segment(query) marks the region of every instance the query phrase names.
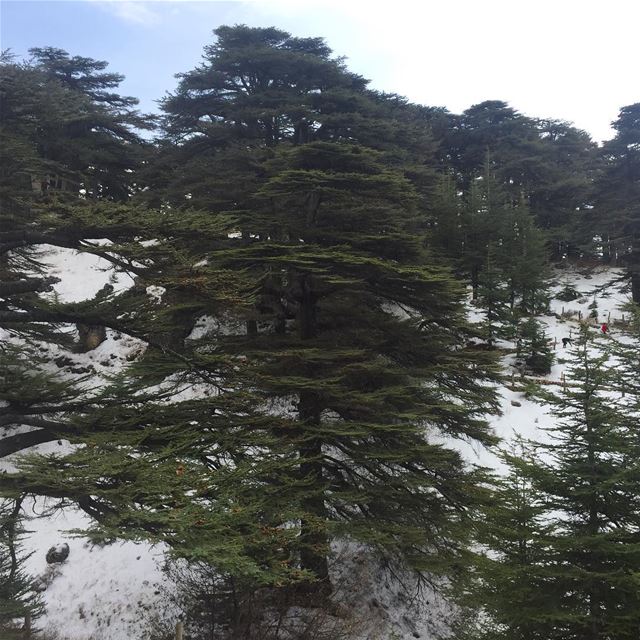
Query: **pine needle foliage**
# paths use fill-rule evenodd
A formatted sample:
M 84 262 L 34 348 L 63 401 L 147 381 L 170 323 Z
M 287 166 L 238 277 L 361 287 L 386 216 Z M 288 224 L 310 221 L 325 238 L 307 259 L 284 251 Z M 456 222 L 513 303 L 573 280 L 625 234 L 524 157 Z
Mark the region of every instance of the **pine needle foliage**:
M 39 595 L 34 592 L 31 579 L 26 573 L 24 567 L 25 556 L 21 549 L 20 538 L 22 533 L 20 529 L 21 523 L 20 513 L 23 499 L 19 498 L 0 501 L 0 631 L 10 635 L 2 637 L 19 637 L 17 630 L 27 615 L 35 618 L 42 613 L 42 604 Z
M 630 410 L 615 392 L 615 373 L 610 369 L 609 354 L 600 350 L 585 325 L 571 352 L 569 384 L 557 394 L 546 393 L 542 396 L 551 406 L 556 422 L 549 430 L 548 443 L 532 443 L 524 456 L 508 456 L 509 476 L 498 484 L 497 497 L 505 499 L 497 509 L 493 509 L 487 526 L 490 554 L 481 565 L 479 602 L 483 602 L 488 618 L 486 628 L 471 637 L 546 638 L 600 640 L 625 640 L 637 637 L 640 626 L 640 586 L 637 579 L 640 562 L 640 503 L 637 490 L 640 485 L 639 445 L 637 434 L 637 409 Z M 495 511 L 501 511 L 512 522 L 521 522 L 517 549 L 534 551 L 526 562 L 510 553 L 506 543 L 510 538 L 502 533 L 491 539 L 502 519 Z M 519 501 L 505 495 L 505 487 L 512 487 L 516 479 L 526 491 Z

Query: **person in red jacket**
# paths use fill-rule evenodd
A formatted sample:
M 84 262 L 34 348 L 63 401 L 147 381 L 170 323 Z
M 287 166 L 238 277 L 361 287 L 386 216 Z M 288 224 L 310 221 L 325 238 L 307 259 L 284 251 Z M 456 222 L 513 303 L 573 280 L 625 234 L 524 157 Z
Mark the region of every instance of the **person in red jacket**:
M 602 323 L 601 328 L 601 330 L 603 334 L 607 334 L 609 330 L 607 323 Z

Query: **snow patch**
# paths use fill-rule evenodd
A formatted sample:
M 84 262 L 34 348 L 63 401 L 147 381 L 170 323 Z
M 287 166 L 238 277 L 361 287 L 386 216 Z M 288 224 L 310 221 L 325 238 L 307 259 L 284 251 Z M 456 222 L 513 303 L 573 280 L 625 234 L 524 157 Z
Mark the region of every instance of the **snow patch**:
M 43 253 L 40 260 L 47 268 L 47 275 L 56 277 L 61 280 L 52 287 L 60 302 L 78 302 L 92 298 L 107 284 L 113 285 L 115 293 L 128 289 L 133 285 L 133 278 L 128 274 L 116 271 L 112 263 L 105 259 L 90 253 L 47 245 L 42 245 Z M 97 240 L 91 242 L 97 245 Z

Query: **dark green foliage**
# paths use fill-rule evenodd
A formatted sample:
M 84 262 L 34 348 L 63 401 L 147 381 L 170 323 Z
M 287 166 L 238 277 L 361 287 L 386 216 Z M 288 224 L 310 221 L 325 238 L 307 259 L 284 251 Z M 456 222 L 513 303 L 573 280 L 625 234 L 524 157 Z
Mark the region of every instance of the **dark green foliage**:
M 65 458 L 28 461 L 19 482 L 30 490 L 75 497 L 97 519 L 96 536 L 146 538 L 169 542 L 178 554 L 259 585 L 288 585 L 317 580 L 327 589 L 329 543 L 335 538 L 350 538 L 399 556 L 414 568 L 443 571 L 463 556 L 468 518 L 483 499 L 482 472 L 464 463 L 458 451 L 441 443 L 444 437 L 494 442 L 483 416 L 495 408 L 492 358 L 465 345 L 474 334 L 464 320 L 463 293 L 444 264 L 426 251 L 422 230 L 433 173 L 430 164 L 430 135 L 418 111 L 398 98 L 369 92 L 363 79 L 348 72 L 319 39 L 296 39 L 275 29 L 221 28 L 201 67 L 183 75 L 177 92 L 165 100 L 167 138 L 157 163 L 147 169 L 150 181 L 163 180 L 168 165 L 181 167 L 164 187 L 154 187 L 147 203 L 162 209 L 140 235 L 158 242 L 143 249 L 123 240 L 116 248 L 126 264 L 144 264 L 137 287 L 156 284 L 168 289 L 155 315 L 144 309 L 147 337 L 178 318 L 185 331 L 169 343 L 151 340 L 146 354 L 74 420 L 86 445 Z M 189 334 L 197 315 L 208 315 L 211 331 Z
M 640 480 L 639 445 L 636 429 L 637 415 L 611 396 L 610 386 L 613 372 L 609 368 L 608 355 L 595 356 L 590 353 L 591 341 L 585 328 L 575 347 L 570 379 L 579 386 L 566 388 L 558 398 L 550 398 L 560 421 L 552 431 L 553 443 L 547 447 L 553 461 L 541 469 L 535 480 L 547 496 L 547 506 L 551 512 L 559 511 L 558 528 L 550 542 L 557 557 L 553 565 L 554 576 L 564 596 L 557 602 L 558 626 L 577 637 L 629 639 L 635 637 L 640 629 L 640 589 L 637 579 L 637 568 L 640 564 L 640 504 L 637 491 Z
M 578 129 L 566 122 L 547 119 L 537 119 L 539 158 L 525 160 L 531 168 L 530 181 L 526 190 L 529 206 L 538 227 L 544 230 L 551 259 L 577 258 L 585 244 L 585 222 L 593 204 L 593 182 L 599 167 L 597 145 L 586 132 Z
M 331 52 L 321 38 L 296 38 L 279 29 L 256 29 L 245 26 L 222 27 L 215 30 L 216 43 L 205 47 L 204 63 L 196 69 L 180 75 L 181 81 L 178 91 L 164 101 L 165 111 L 170 114 L 169 123 L 171 132 L 197 131 L 213 143 L 241 139 L 249 143 L 271 146 L 283 141 L 303 143 L 324 123 L 326 128 L 319 135 L 333 137 L 347 131 L 348 123 L 340 114 L 340 104 L 350 99 L 358 100 L 356 92 L 367 85 L 364 79 L 347 71 L 342 62 L 331 58 Z M 316 118 L 326 110 L 327 122 L 319 123 Z
M 124 246 L 119 257 L 116 243 L 134 243 L 134 235 L 143 235 L 145 222 L 135 220 L 138 211 L 114 205 L 115 200 L 127 201 L 134 188 L 134 170 L 141 161 L 143 145 L 133 127 L 147 126 L 147 121 L 131 109 L 135 101 L 110 92 L 122 78 L 116 74 L 99 73 L 107 63 L 73 57 L 58 49 L 33 49 L 33 60 L 22 64 L 6 56 L 0 62 L 0 312 L 0 328 L 4 338 L 11 337 L 0 349 L 0 397 L 6 403 L 0 425 L 9 429 L 0 442 L 0 456 L 9 455 L 46 441 L 69 439 L 83 443 L 82 435 L 69 423 L 75 412 L 88 406 L 78 386 L 52 373 L 60 368 L 52 359 L 64 360 L 64 351 L 73 347 L 72 325 L 81 323 L 144 334 L 142 313 L 144 305 L 124 297 L 117 298 L 108 287 L 87 302 L 64 304 L 51 292 L 58 279 L 49 275 L 43 254 L 44 245 L 93 253 L 135 272 Z M 109 238 L 113 253 L 87 238 Z M 137 326 L 128 326 L 125 315 L 137 312 Z M 13 427 L 34 426 L 29 432 L 14 432 Z M 139 250 L 135 257 L 145 259 Z
M 394 95 L 379 94 L 367 88 L 367 81 L 346 69 L 343 61 L 332 57 L 329 49 L 321 38 L 296 38 L 276 28 L 258 30 L 245 26 L 225 27 L 215 29 L 216 43 L 205 47 L 204 64 L 181 75 L 177 90 L 164 100 L 166 138 L 160 148 L 160 160 L 148 172 L 147 178 L 154 188 L 151 198 L 161 196 L 176 207 L 192 206 L 219 211 L 234 212 L 247 238 L 252 234 L 263 237 L 272 230 L 255 226 L 254 213 L 258 204 L 252 197 L 265 178 L 264 165 L 277 145 L 315 142 L 355 142 L 382 152 L 389 162 L 411 176 L 419 190 L 429 190 L 436 180 L 429 159 L 433 145 L 430 130 L 419 108 Z
M 557 293 L 555 295 L 556 298 L 562 301 L 569 302 L 577 299 L 582 296 L 572 284 L 566 283 L 561 290 Z
M 17 626 L 21 626 L 27 613 L 34 618 L 41 614 L 42 608 L 39 596 L 33 591 L 31 580 L 24 570 L 25 557 L 21 550 L 20 543 L 21 530 L 20 525 L 20 514 L 22 502 L 22 498 L 0 500 L 0 632 L 10 634 Z
M 549 619 L 546 604 L 557 595 L 557 587 L 547 574 L 545 563 L 549 553 L 547 537 L 553 529 L 547 521 L 544 495 L 533 483 L 528 472 L 528 465 L 536 464 L 533 450 L 520 441 L 517 452 L 502 453 L 502 461 L 506 466 L 505 476 L 495 476 L 492 498 L 483 512 L 483 519 L 477 529 L 478 541 L 487 552 L 479 554 L 468 582 L 458 589 L 454 597 L 464 609 L 455 637 L 464 640 L 478 639 L 541 640 L 553 637 L 553 621 Z
M 46 276 L 39 251 L 45 244 L 100 253 L 100 249 L 86 242 L 86 238 L 110 238 L 117 243 L 121 229 L 104 218 L 101 225 L 92 214 L 94 201 L 127 200 L 134 187 L 134 169 L 140 163 L 142 143 L 132 128 L 146 125 L 146 121 L 131 109 L 132 99 L 105 92 L 116 84 L 120 75 L 95 73 L 107 64 L 84 58 L 70 58 L 65 52 L 55 49 L 35 49 L 30 63 L 18 63 L 10 59 L 3 59 L 0 65 L 0 136 L 2 152 L 0 156 L 0 290 L 0 326 L 25 334 L 42 333 L 40 322 L 64 321 L 40 294 L 50 292 L 57 279 Z M 131 235 L 132 225 L 130 219 L 127 231 Z M 53 339 L 53 332 L 49 326 L 49 338 Z
M 485 163 L 488 153 L 491 158 L 491 170 L 500 186 L 514 203 L 525 198 L 529 204 L 537 227 L 547 230 L 553 257 L 559 258 L 568 253 L 575 255 L 577 246 L 584 241 L 581 225 L 592 198 L 592 182 L 595 166 L 597 148 L 587 134 L 562 121 L 529 118 L 519 113 L 502 101 L 493 100 L 474 105 L 459 116 L 452 116 L 451 127 L 442 135 L 440 153 L 444 163 L 458 174 L 458 187 L 466 191 Z
M 3 207 L 5 215 L 25 200 L 30 203 L 50 192 L 73 192 L 76 196 L 81 188 L 87 197 L 127 200 L 133 179 L 129 173 L 137 167 L 141 159 L 141 141 L 133 129 L 150 127 L 148 121 L 131 108 L 137 101 L 131 98 L 123 98 L 106 90 L 117 86 L 122 77 L 117 74 L 103 74 L 95 72 L 105 67 L 106 63 L 78 57 L 71 58 L 63 50 L 46 48 L 30 50 L 34 58 L 28 63 L 17 63 L 9 59 L 2 62 L 0 84 L 2 100 L 0 115 L 3 142 L 2 177 L 5 189 L 11 191 L 12 197 Z
M 491 345 L 497 337 L 506 337 L 509 332 L 508 328 L 512 313 L 509 304 L 510 297 L 503 273 L 499 268 L 494 245 L 490 243 L 487 255 L 486 263 L 480 274 L 478 294 L 478 300 L 485 312 L 485 320 L 484 325 L 486 338 Z
M 465 321 L 463 278 L 486 315 L 482 331 L 490 343 L 518 328 L 518 356 L 535 375 L 549 373 L 554 357 L 541 325 L 531 316 L 545 309 L 548 254 L 561 258 L 587 245 L 594 147 L 587 135 L 561 122 L 526 118 L 498 100 L 480 103 L 459 116 L 409 103 L 399 96 L 376 93 L 318 38 L 295 38 L 282 30 L 219 27 L 199 67 L 180 75 L 177 90 L 163 100 L 162 136 L 152 147 L 135 133 L 150 123 L 134 111 L 135 99 L 113 93 L 122 77 L 105 71 L 106 64 L 51 48 L 34 49 L 29 64 L 2 59 L 0 182 L 0 324 L 18 344 L 0 352 L 4 377 L 0 398 L 5 408 L 0 425 L 35 427 L 0 439 L 0 456 L 55 438 L 79 445 L 69 455 L 25 458 L 19 473 L 0 476 L 0 490 L 12 498 L 26 492 L 73 500 L 95 519 L 92 537 L 160 540 L 213 577 L 215 597 L 232 600 L 234 583 L 247 593 L 273 586 L 309 593 L 312 582 L 326 594 L 331 541 L 347 538 L 380 550 L 419 570 L 452 574 L 465 562 L 472 520 L 483 514 L 480 542 L 493 551 L 473 568 L 481 590 L 468 593 L 467 606 L 483 605 L 486 627 L 459 632 L 483 638 L 625 640 L 638 631 L 638 567 L 637 444 L 631 435 L 638 411 L 637 358 L 621 344 L 612 351 L 621 362 L 615 381 L 588 353 L 585 336 L 574 353 L 576 385 L 560 395 L 554 444 L 504 458 L 510 470 L 488 501 L 486 474 L 466 462 L 449 442 L 453 437 L 488 444 L 496 442 L 484 419 L 496 409 L 494 360 L 474 346 L 475 331 Z M 146 352 L 90 397 L 78 385 L 50 374 L 47 360 L 34 356 L 38 339 L 69 348 L 67 327 L 77 323 L 99 325 L 145 340 Z M 616 139 L 605 145 L 598 210 L 607 212 L 595 233 L 625 256 L 635 274 L 637 104 L 622 111 Z M 106 288 L 84 303 L 60 304 L 37 254 L 43 243 L 90 252 L 137 277 L 133 287 L 118 295 Z M 611 386 L 626 390 L 631 419 L 616 410 L 606 394 Z M 16 607 L 24 586 L 17 575 L 9 597 Z M 149 286 L 162 287 L 159 301 L 146 294 Z M 89 244 L 87 238 L 107 238 L 110 245 Z M 562 300 L 578 296 L 566 286 Z
M 63 381 L 60 377 L 45 371 L 47 366 L 51 364 L 48 359 L 38 355 L 37 350 L 27 345 L 8 345 L 0 346 L 0 369 L 2 376 L 0 387 L 0 400 L 3 404 L 3 413 L 0 423 L 3 427 L 17 425 L 34 427 L 33 430 L 12 434 L 6 434 L 0 441 L 0 458 L 12 454 L 34 445 L 65 437 L 70 429 L 63 411 L 67 407 L 73 411 L 78 395 L 77 385 L 70 381 Z
M 503 637 L 528 639 L 623 640 L 636 638 L 640 629 L 640 588 L 636 572 L 640 564 L 640 502 L 637 497 L 640 480 L 640 445 L 637 434 L 637 406 L 621 401 L 612 384 L 617 374 L 610 369 L 609 355 L 593 355 L 594 345 L 588 328 L 584 327 L 572 351 L 567 385 L 557 394 L 548 393 L 543 396 L 551 405 L 556 421 L 550 430 L 548 444 L 538 444 L 524 456 L 507 458 L 511 474 L 499 486 L 497 495 L 508 522 L 518 523 L 517 528 L 498 529 L 501 517 L 493 513 L 484 535 L 492 554 L 480 566 L 479 601 L 488 605 L 488 630 L 474 636 L 485 638 Z M 531 553 L 523 561 L 509 553 L 510 530 L 518 532 L 516 549 Z M 522 500 L 515 500 L 504 492 L 519 479 L 527 491 Z M 517 606 L 511 608 L 506 605 L 513 597 Z
M 495 260 L 496 248 L 500 241 L 499 227 L 501 218 L 506 205 L 491 173 L 488 158 L 483 173 L 475 175 L 467 191 L 458 193 L 453 176 L 442 177 L 437 189 L 430 237 L 434 245 L 442 251 L 457 265 L 466 278 L 470 279 L 474 299 L 477 298 L 482 270 L 486 266 L 490 246 L 493 251 L 493 264 L 497 265 Z
M 622 397 L 626 409 L 632 416 L 638 416 L 640 409 L 640 306 L 631 302 L 625 310 L 630 316 L 627 332 L 620 337 L 614 337 L 609 334 L 605 343 L 606 347 L 605 351 L 616 365 L 612 373 L 611 384 Z
M 106 535 L 160 537 L 189 559 L 206 561 L 226 572 L 274 585 L 322 575 L 328 536 L 347 536 L 400 554 L 416 567 L 440 570 L 460 551 L 457 541 L 464 533 L 464 513 L 481 498 L 480 474 L 465 468 L 458 453 L 429 441 L 430 432 L 491 441 L 480 413 L 492 406 L 492 393 L 477 383 L 479 375 L 490 376 L 481 354 L 455 349 L 467 335 L 457 291 L 446 270 L 424 266 L 427 256 L 405 229 L 413 201 L 411 184 L 375 161 L 375 154 L 352 146 L 317 143 L 284 150 L 273 163 L 273 175 L 258 197 L 269 197 L 277 206 L 271 224 L 284 240 L 246 245 L 240 236 L 219 252 L 207 253 L 212 278 L 218 269 L 247 270 L 260 278 L 258 333 L 246 332 L 242 318 L 250 317 L 251 307 L 245 305 L 221 320 L 229 326 L 222 334 L 184 344 L 185 362 L 148 356 L 128 374 L 140 376 L 136 385 L 110 389 L 97 415 L 91 414 L 90 449 L 78 451 L 61 463 L 52 459 L 46 478 L 30 468 L 30 482 L 46 484 L 71 462 L 76 472 L 54 491 L 91 491 Z M 178 401 L 170 405 L 131 403 L 135 389 L 154 396 L 147 384 L 163 376 L 163 370 L 179 386 L 194 383 L 225 387 L 221 395 Z M 313 189 L 323 204 L 303 226 L 297 217 Z M 267 306 L 267 283 L 276 289 L 285 308 Z M 287 409 L 284 416 L 270 414 L 273 405 Z M 320 168 L 331 153 L 331 172 Z
M 498 192 L 495 183 L 486 163 L 484 174 L 476 177 L 472 183 L 466 196 L 461 217 L 461 246 L 456 248 L 454 255 L 459 254 L 464 271 L 469 274 L 474 297 L 477 297 L 481 271 L 488 257 L 488 250 L 491 243 L 494 248 L 498 237 L 498 230 L 503 212 L 505 208 L 505 203 Z
M 428 189 L 429 175 L 413 161 L 416 151 L 429 152 L 429 136 L 402 101 L 369 92 L 363 79 L 347 72 L 316 39 L 297 40 L 282 32 L 241 27 L 217 29 L 218 43 L 206 49 L 205 65 L 183 76 L 178 92 L 165 102 L 170 134 L 189 134 L 181 154 L 197 148 L 213 161 L 233 168 L 222 180 L 245 186 L 238 218 L 240 238 L 229 251 L 208 257 L 227 269 L 243 269 L 252 274 L 258 287 L 254 311 L 246 310 L 247 333 L 218 343 L 247 359 L 242 368 L 247 381 L 269 402 L 297 402 L 294 437 L 281 443 L 300 461 L 297 473 L 317 486 L 307 498 L 301 493 L 302 544 L 326 545 L 325 519 L 360 539 L 391 546 L 399 544 L 407 555 L 407 541 L 423 536 L 401 512 L 414 513 L 416 496 L 410 491 L 404 499 L 396 493 L 398 486 L 420 484 L 430 456 L 441 458 L 442 472 L 457 456 L 420 443 L 419 425 L 432 421 L 453 434 L 461 427 L 471 435 L 483 438 L 481 423 L 458 414 L 446 399 L 448 384 L 431 398 L 424 385 L 438 349 L 448 349 L 466 330 L 455 336 L 456 294 L 445 271 L 431 265 L 414 230 L 419 229 L 418 206 L 422 206 L 415 190 Z M 192 194 L 216 193 L 217 186 L 195 169 L 196 179 L 187 186 Z M 301 564 L 321 574 L 320 561 L 301 549 Z M 232 147 L 242 141 L 242 161 L 228 164 Z M 215 124 L 202 129 L 204 113 L 219 116 Z M 383 453 L 398 462 L 384 466 L 378 457 Z M 201 200 L 197 201 L 227 207 L 216 199 Z M 410 449 L 419 457 L 402 462 Z M 202 167 L 201 152 L 190 161 Z M 449 327 L 441 334 L 443 318 Z M 454 364 L 454 351 L 446 357 Z M 434 517 L 429 528 L 438 529 Z
M 517 357 L 523 360 L 527 366 L 533 373 L 543 375 L 549 373 L 554 360 L 554 355 L 542 326 L 533 316 L 521 322 L 517 338 Z
M 633 302 L 640 303 L 640 102 L 622 108 L 618 118 L 613 124 L 616 134 L 614 138 L 604 144 L 601 152 L 603 161 L 603 171 L 596 184 L 596 207 L 592 221 L 591 231 L 599 236 L 602 246 L 603 260 L 608 261 L 617 254 L 622 263 L 626 266 L 631 280 Z
M 429 235 L 432 245 L 436 250 L 440 250 L 445 256 L 456 257 L 463 242 L 463 235 L 465 231 L 463 224 L 463 204 L 458 194 L 454 176 L 445 173 L 440 175 L 434 193 L 433 199 L 434 205 L 431 213 Z
M 547 251 L 543 234 L 535 225 L 526 203 L 522 199 L 518 204 L 507 210 L 501 222 L 500 262 L 509 291 L 512 310 L 517 302 L 520 312 L 526 314 L 536 314 L 545 310 L 548 303 L 547 293 L 548 281 Z
M 492 341 L 502 322 L 508 322 L 520 314 L 534 314 L 547 307 L 547 252 L 544 235 L 536 226 L 525 199 L 512 200 L 507 190 L 497 179 L 491 154 L 486 153 L 483 173 L 474 176 L 467 191 L 462 198 L 455 191 L 453 179 L 448 176 L 442 179 L 436 192 L 436 212 L 430 231 L 430 237 L 435 246 L 453 260 L 462 276 L 470 279 L 473 299 L 485 307 L 487 318 L 486 326 L 488 339 Z

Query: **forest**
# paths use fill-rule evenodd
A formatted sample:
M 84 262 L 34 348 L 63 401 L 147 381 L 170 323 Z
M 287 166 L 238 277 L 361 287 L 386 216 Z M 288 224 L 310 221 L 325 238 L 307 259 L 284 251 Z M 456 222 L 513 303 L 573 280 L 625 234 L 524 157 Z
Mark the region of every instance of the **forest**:
M 525 116 L 500 100 L 488 100 L 457 114 L 373 89 L 319 38 L 296 37 L 278 28 L 218 26 L 198 65 L 181 73 L 160 102 L 160 114 L 140 113 L 137 98 L 119 94 L 122 77 L 104 62 L 52 47 L 32 48 L 26 60 L 5 52 L 0 61 L 0 500 L 0 637 L 75 640 L 46 628 L 46 593 L 28 567 L 31 504 L 44 504 L 48 514 L 71 507 L 85 514 L 87 526 L 75 534 L 99 548 L 130 542 L 166 547 L 168 570 L 183 587 L 174 617 L 127 639 L 173 640 L 177 623 L 187 640 L 286 639 L 635 640 L 640 637 L 640 103 L 621 106 L 611 139 L 599 144 L 569 122 Z M 362 631 L 362 608 L 349 606 L 344 580 L 356 569 L 342 555 L 356 551 L 361 561 L 444 602 L 447 623 L 427 637 L 413 618 L 404 631 Z M 618 290 L 625 299 L 615 317 L 602 315 L 602 297 L 561 328 L 562 349 L 542 321 L 553 299 L 563 301 L 559 320 L 583 293 L 571 278 L 576 272 L 609 274 L 598 295 Z M 505 440 L 492 427 L 503 411 L 499 393 L 505 386 L 552 416 L 546 438 Z M 51 254 L 103 265 L 103 278 L 89 298 L 69 299 L 60 293 L 61 276 L 46 263 Z M 494 469 L 466 453 L 485 448 L 500 461 Z M 545 378 L 560 361 L 564 365 L 561 385 Z

